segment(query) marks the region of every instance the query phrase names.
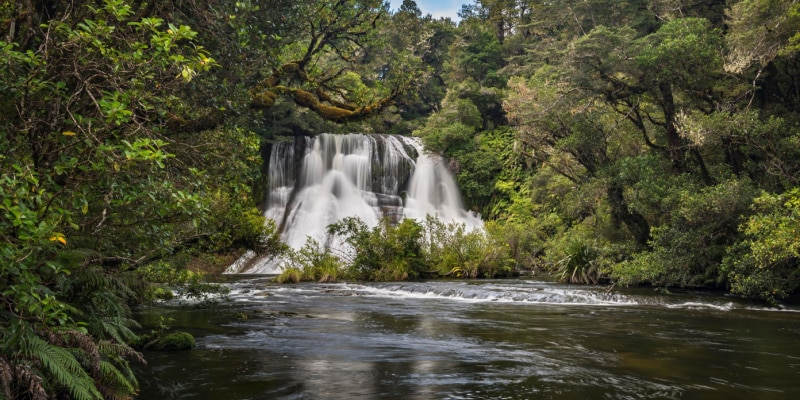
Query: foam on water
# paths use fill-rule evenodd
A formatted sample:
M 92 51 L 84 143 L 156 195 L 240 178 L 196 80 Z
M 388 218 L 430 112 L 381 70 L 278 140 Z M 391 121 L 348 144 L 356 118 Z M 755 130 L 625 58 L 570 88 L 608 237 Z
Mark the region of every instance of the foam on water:
M 233 284 L 229 296 L 236 301 L 276 301 L 276 297 L 297 299 L 303 297 L 336 296 L 359 296 L 404 301 L 452 302 L 467 304 L 498 303 L 525 305 L 551 305 L 662 308 L 666 309 L 729 312 L 733 311 L 800 312 L 797 308 L 778 308 L 762 307 L 746 302 L 692 295 L 635 294 L 624 290 L 611 290 L 597 286 L 568 285 L 550 282 L 521 280 L 466 282 L 444 281 L 388 283 L 345 283 L 282 285 L 264 285 L 260 279 Z

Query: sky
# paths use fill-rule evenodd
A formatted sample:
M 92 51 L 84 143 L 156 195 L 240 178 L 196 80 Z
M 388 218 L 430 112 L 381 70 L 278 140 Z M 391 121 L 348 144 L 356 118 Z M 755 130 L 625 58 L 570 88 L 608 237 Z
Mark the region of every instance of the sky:
M 423 15 L 431 14 L 434 18 L 445 17 L 449 17 L 454 21 L 458 21 L 458 17 L 457 14 L 461 9 L 462 4 L 471 4 L 473 0 L 415 0 L 416 3 Z M 390 0 L 391 8 L 392 11 L 396 11 L 402 4 L 404 0 Z

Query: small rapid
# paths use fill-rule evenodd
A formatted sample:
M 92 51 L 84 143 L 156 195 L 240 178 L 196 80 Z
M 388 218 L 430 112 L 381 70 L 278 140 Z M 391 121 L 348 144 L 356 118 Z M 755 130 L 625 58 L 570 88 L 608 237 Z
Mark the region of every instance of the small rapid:
M 709 294 L 705 292 L 680 291 L 676 293 L 660 294 L 648 289 L 631 289 L 619 290 L 605 286 L 595 286 L 567 285 L 555 282 L 527 280 L 452 281 L 378 283 L 336 283 L 283 286 L 255 289 L 247 282 L 261 282 L 260 277 L 231 286 L 231 298 L 235 301 L 258 302 L 258 294 L 273 296 L 301 294 L 307 295 L 318 294 L 345 296 L 364 296 L 379 299 L 411 300 L 415 299 L 463 303 L 504 303 L 524 305 L 646 307 L 672 309 L 681 309 L 727 311 L 745 310 L 779 312 L 800 312 L 797 308 L 775 308 L 744 301 L 731 296 Z

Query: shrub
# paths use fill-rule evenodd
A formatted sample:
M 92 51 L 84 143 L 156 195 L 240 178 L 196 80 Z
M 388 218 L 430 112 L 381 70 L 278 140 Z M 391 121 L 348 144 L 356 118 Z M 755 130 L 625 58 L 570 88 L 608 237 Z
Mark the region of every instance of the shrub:
M 548 247 L 545 259 L 549 262 L 552 271 L 559 280 L 570 283 L 597 284 L 608 278 L 608 268 L 612 261 L 618 257 L 614 248 L 599 236 L 595 228 L 587 225 L 576 225 L 575 227 L 556 237 L 548 243 Z
M 427 266 L 440 275 L 452 275 L 458 277 L 475 278 L 479 277 L 490 278 L 502 275 L 510 275 L 513 270 L 513 260 L 510 255 L 510 246 L 498 235 L 490 235 L 482 229 L 467 229 L 466 225 L 453 222 L 447 223 L 433 216 L 428 215 L 424 224 L 425 232 L 422 240 Z
M 344 256 L 349 259 L 348 275 L 354 279 L 369 280 L 400 280 L 418 278 L 424 271 L 425 262 L 420 242 L 423 233 L 422 226 L 413 220 L 407 219 L 396 225 L 392 225 L 388 220 L 384 219 L 375 227 L 369 228 L 360 220 L 356 218 L 346 218 L 341 221 L 330 225 L 327 230 L 329 234 L 343 238 L 345 242 L 352 247 L 351 252 L 352 256 Z
M 692 192 L 682 190 L 672 195 L 677 197 L 676 208 L 669 213 L 670 218 L 663 225 L 653 228 L 651 232 L 650 251 L 641 253 L 632 260 L 612 267 L 614 276 L 620 283 L 633 284 L 648 284 L 673 286 L 706 286 L 721 285 L 726 278 L 719 268 L 728 249 L 737 240 L 736 227 L 742 216 L 747 214 L 754 195 L 752 184 L 746 180 L 731 179 L 723 183 Z
M 731 292 L 745 296 L 773 302 L 786 297 L 800 287 L 800 217 L 800 187 L 783 194 L 774 194 L 764 193 L 755 199 L 753 207 L 755 213 L 739 228 L 744 236 L 736 245 L 730 247 L 721 269 L 731 284 Z
M 286 257 L 283 267 L 284 271 L 275 280 L 280 283 L 289 282 L 296 283 L 300 281 L 334 282 L 338 280 L 342 274 L 342 264 L 339 258 L 332 254 L 326 249 L 322 247 L 313 239 L 309 237 L 303 247 L 298 250 L 289 249 L 286 253 Z

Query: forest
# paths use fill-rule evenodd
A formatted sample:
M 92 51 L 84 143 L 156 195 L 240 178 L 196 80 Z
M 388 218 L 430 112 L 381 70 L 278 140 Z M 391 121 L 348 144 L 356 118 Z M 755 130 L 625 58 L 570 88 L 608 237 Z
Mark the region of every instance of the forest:
M 800 287 L 800 6 L 797 0 L 477 0 L 462 7 L 458 21 L 424 16 L 413 0 L 405 0 L 397 11 L 381 0 L 243 0 L 239 1 L 21 0 L 0 2 L 0 399 L 122 399 L 134 397 L 139 387 L 130 365 L 142 361 L 132 309 L 163 294 L 163 284 L 203 285 L 202 272 L 220 272 L 247 249 L 266 254 L 288 252 L 260 210 L 267 187 L 264 157 L 271 145 L 299 135 L 360 132 L 413 136 L 447 159 L 469 208 L 484 216 L 485 232 L 469 233 L 433 220 L 367 227 L 350 219 L 329 228 L 362 252 L 353 260 L 342 260 L 311 246 L 289 256 L 297 265 L 284 280 L 336 278 L 337 273 L 360 279 L 411 279 L 431 276 L 498 277 L 534 270 L 549 273 L 567 282 L 719 290 L 774 305 L 792 298 Z

